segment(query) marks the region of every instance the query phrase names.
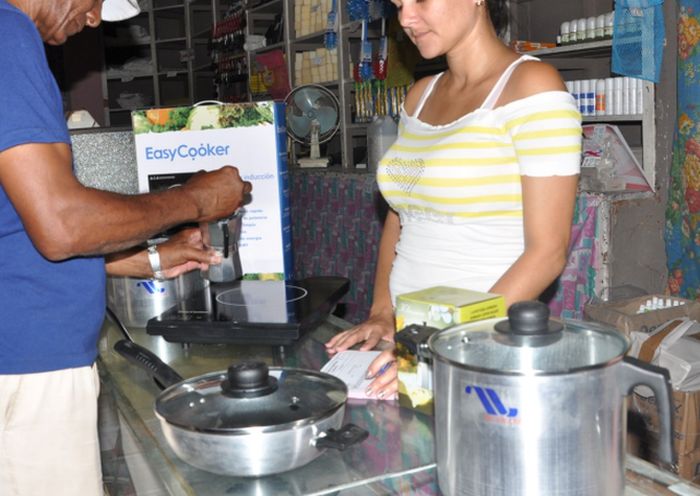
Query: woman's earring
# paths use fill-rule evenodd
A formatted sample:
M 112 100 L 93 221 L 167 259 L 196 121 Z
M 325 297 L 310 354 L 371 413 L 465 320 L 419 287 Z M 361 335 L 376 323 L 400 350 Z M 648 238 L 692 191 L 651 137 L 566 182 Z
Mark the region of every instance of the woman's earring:
M 484 4 L 484 0 L 477 0 L 476 2 L 476 6 L 479 7 L 483 6 Z

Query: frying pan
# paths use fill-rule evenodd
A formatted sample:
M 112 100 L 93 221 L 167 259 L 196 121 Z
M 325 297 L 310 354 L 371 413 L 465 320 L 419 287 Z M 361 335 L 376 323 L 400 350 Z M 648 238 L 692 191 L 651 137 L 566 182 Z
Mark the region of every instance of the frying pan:
M 261 476 L 279 473 L 300 467 L 314 460 L 329 448 L 342 450 L 367 438 L 368 433 L 354 424 L 342 425 L 347 397 L 347 387 L 342 381 L 328 374 L 299 368 L 271 367 L 262 362 L 244 362 L 233 364 L 225 371 L 209 373 L 185 380 L 174 370 L 145 348 L 129 340 L 121 340 L 114 344 L 115 350 L 130 362 L 147 371 L 164 390 L 156 397 L 154 409 L 167 443 L 180 459 L 193 466 L 213 473 L 236 476 Z

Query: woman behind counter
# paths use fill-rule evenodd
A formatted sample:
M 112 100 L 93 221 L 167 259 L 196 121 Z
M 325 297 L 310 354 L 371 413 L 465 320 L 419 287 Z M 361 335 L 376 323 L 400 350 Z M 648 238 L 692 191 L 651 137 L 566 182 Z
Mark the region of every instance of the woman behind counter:
M 581 140 L 581 118 L 572 96 L 567 91 L 556 69 L 529 56 L 521 56 L 502 43 L 497 34 L 507 24 L 506 0 L 391 0 L 397 8 L 400 25 L 425 59 L 446 55 L 447 71 L 417 81 L 409 92 L 401 111 L 398 138 L 382 159 L 376 173 L 379 188 L 390 207 L 380 240 L 372 308 L 366 321 L 333 337 L 326 345 L 330 355 L 362 342 L 361 350 L 371 349 L 382 340 L 393 341 L 395 332 L 394 305 L 398 294 L 441 285 L 503 294 L 507 305 L 526 299 L 535 299 L 562 273 L 566 260 L 580 164 Z M 394 397 L 398 388 L 396 365 L 392 365 L 386 373 L 376 374 L 384 365 L 395 360 L 390 349 L 379 356 L 369 367 L 367 377 L 375 377 L 367 393 L 382 398 Z

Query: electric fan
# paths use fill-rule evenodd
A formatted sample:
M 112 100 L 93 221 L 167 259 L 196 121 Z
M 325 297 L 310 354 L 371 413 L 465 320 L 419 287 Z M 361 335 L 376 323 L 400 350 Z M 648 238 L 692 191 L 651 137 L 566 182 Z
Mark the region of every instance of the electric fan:
M 298 159 L 298 165 L 302 167 L 323 167 L 328 165 L 328 157 L 321 157 L 319 144 L 329 141 L 339 128 L 339 102 L 335 95 L 329 90 L 321 85 L 307 84 L 298 87 L 292 90 L 285 99 L 286 109 L 287 132 L 291 139 L 311 149 L 308 157 Z

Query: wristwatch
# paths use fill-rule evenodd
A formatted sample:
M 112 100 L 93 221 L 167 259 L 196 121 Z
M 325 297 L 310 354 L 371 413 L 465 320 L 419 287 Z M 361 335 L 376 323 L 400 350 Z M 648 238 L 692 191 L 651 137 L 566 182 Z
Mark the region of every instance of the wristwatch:
M 147 250 L 148 254 L 148 257 L 153 274 L 153 279 L 159 281 L 163 281 L 165 278 L 161 266 L 160 257 L 157 249 L 157 245 L 150 245 Z

